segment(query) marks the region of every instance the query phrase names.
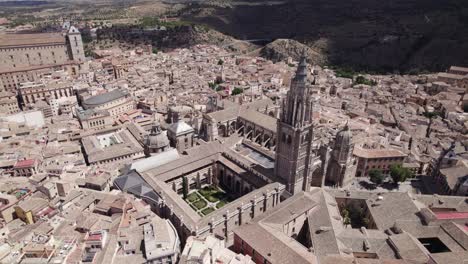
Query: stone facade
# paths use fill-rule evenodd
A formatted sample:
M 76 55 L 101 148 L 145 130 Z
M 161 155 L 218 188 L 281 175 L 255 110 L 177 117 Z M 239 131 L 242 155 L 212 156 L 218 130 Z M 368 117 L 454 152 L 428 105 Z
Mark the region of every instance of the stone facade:
M 85 59 L 81 34 L 75 27 L 71 27 L 69 31 L 65 34 L 55 33 L 27 34 L 8 34 L 0 36 L 0 63 L 2 66 L 0 73 L 0 90 L 14 90 L 18 88 L 20 83 L 25 82 L 37 81 L 40 74 L 49 72 L 55 70 L 67 70 L 73 75 L 77 75 L 85 69 Z
M 111 116 L 116 119 L 122 114 L 130 110 L 135 109 L 135 102 L 127 91 L 114 90 L 109 92 L 91 97 L 86 99 L 82 104 L 83 108 L 88 109 L 100 110 L 104 110 L 108 111 Z
M 283 102 L 281 117 L 277 124 L 277 144 L 275 166 L 275 175 L 286 183 L 286 189 L 289 193 L 293 194 L 306 189 L 311 185 L 313 171 L 314 169 L 313 164 L 315 157 L 312 150 L 313 133 L 312 116 L 313 109 L 312 108 L 311 87 L 308 82 L 307 64 L 304 57 L 302 58 L 286 98 Z
M 330 156 L 330 161 L 329 166 L 327 170 L 327 174 L 326 181 L 332 185 L 336 185 L 341 187 L 349 184 L 355 176 L 357 167 L 357 160 L 353 156 L 353 152 L 352 133 L 347 124 L 345 128 L 338 133 L 335 139 L 334 146 Z
M 4 92 L 0 92 L 0 112 L 4 114 L 11 114 L 18 113 L 20 110 L 16 96 L 13 93 L 5 91 Z
M 26 83 L 22 83 L 19 88 L 19 94 L 21 102 L 25 106 L 29 106 L 39 101 L 46 101 L 50 99 L 57 99 L 74 96 L 74 93 L 72 85 L 68 83 L 51 83 L 46 85 L 42 83 L 36 83 L 28 82 Z

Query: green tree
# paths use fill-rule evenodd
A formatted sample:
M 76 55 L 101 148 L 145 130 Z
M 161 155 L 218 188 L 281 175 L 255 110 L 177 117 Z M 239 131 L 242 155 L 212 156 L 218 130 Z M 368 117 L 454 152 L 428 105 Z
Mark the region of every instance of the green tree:
M 429 119 L 429 123 L 426 132 L 426 137 L 428 138 L 430 137 L 431 129 L 433 122 L 434 118 L 437 118 L 435 117 L 440 116 L 440 113 L 436 112 L 431 112 L 425 111 L 423 115 L 427 118 Z
M 225 62 L 221 59 L 219 59 L 217 64 L 219 65 L 223 65 L 224 63 Z
M 372 80 L 370 80 L 361 75 L 357 76 L 354 82 L 355 85 L 363 84 L 365 85 L 374 86 L 378 83 L 376 81 Z
M 408 168 L 404 168 L 400 165 L 392 165 L 390 168 L 390 175 L 394 183 L 397 183 L 406 181 L 406 179 L 413 177 L 411 170 Z
M 377 169 L 373 169 L 369 171 L 370 181 L 378 185 L 380 184 L 384 181 L 385 177 L 382 173 L 382 171 Z
M 466 113 L 468 113 L 468 104 L 465 104 L 463 107 L 463 111 Z
M 231 93 L 231 95 L 237 95 L 242 93 L 245 91 L 241 88 L 237 87 L 233 89 Z
M 189 188 L 188 181 L 186 177 L 183 177 L 182 179 L 183 195 L 183 199 L 187 199 Z
M 346 226 L 351 225 L 351 218 L 349 216 L 349 211 L 346 209 L 344 209 L 343 212 L 343 224 Z
M 341 69 L 336 69 L 335 72 L 336 77 L 346 78 L 353 79 L 355 72 L 350 69 L 345 68 Z
M 155 54 L 159 53 L 158 52 L 158 49 L 155 47 L 152 48 L 152 53 Z

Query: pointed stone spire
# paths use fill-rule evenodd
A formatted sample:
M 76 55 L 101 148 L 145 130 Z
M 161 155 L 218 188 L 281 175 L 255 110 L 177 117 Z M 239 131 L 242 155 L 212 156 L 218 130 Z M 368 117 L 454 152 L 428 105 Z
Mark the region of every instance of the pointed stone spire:
M 300 59 L 298 67 L 296 71 L 296 79 L 300 78 L 304 78 L 304 80 L 306 76 L 307 78 L 307 62 L 305 54 L 305 51 L 303 51 L 303 52 Z
M 345 131 L 349 131 L 350 130 L 349 125 L 349 120 L 346 120 L 345 126 L 344 126 L 343 130 Z

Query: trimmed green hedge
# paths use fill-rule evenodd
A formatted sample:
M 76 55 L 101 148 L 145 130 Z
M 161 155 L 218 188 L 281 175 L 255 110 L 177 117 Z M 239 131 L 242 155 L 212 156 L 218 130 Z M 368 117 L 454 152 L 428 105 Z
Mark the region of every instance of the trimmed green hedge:
M 207 206 L 207 204 L 204 200 L 200 200 L 193 203 L 193 205 L 198 209 L 202 209 Z

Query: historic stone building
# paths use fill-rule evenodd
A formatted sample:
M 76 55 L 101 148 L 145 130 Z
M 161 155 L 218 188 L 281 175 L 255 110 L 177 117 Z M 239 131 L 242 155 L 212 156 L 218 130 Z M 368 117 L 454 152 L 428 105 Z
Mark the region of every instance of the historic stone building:
M 24 34 L 6 34 L 0 35 L 0 63 L 3 67 L 0 71 L 0 90 L 14 90 L 18 88 L 20 83 L 27 82 L 38 81 L 41 75 L 49 72 L 53 70 L 65 69 L 73 75 L 79 74 L 84 69 L 85 56 L 80 32 L 73 26 L 64 34 L 56 33 Z
M 159 123 L 155 123 L 152 127 L 150 133 L 145 138 L 144 143 L 144 147 L 145 155 L 147 156 L 151 156 L 151 155 L 163 152 L 169 149 L 169 140 L 166 133 L 162 131 Z
M 275 175 L 283 180 L 289 193 L 293 194 L 302 190 L 306 190 L 312 185 L 312 174 L 316 167 L 317 162 L 320 162 L 314 153 L 312 144 L 313 140 L 313 127 L 312 120 L 313 116 L 312 99 L 311 91 L 312 87 L 308 80 L 307 64 L 304 57 L 302 58 L 297 70 L 296 75 L 292 81 L 291 86 L 283 103 L 281 117 L 278 121 L 277 134 L 277 143 L 275 165 Z
M 336 185 L 341 187 L 349 184 L 355 176 L 357 167 L 357 160 L 353 156 L 353 152 L 352 133 L 349 127 L 347 123 L 344 128 L 336 134 L 334 145 L 331 153 L 328 167 L 326 180 L 329 185 Z
M 73 88 L 71 83 L 66 82 L 56 83 L 50 83 L 46 84 L 42 83 L 27 82 L 23 83 L 19 86 L 19 92 L 20 100 L 23 106 L 29 106 L 34 104 L 40 101 L 46 101 L 52 99 L 57 99 L 74 96 Z
M 179 120 L 169 126 L 167 131 L 167 135 L 169 139 L 171 147 L 176 148 L 179 152 L 183 152 L 186 149 L 193 147 L 194 143 L 194 135 L 195 131 L 192 127 L 182 120 Z
M 104 110 L 108 111 L 110 115 L 115 119 L 124 113 L 130 110 L 135 109 L 135 103 L 128 91 L 120 90 L 116 89 L 109 92 L 93 96 L 86 99 L 81 103 L 84 109 Z
M 19 112 L 20 110 L 17 99 L 14 93 L 7 91 L 0 91 L 0 112 L 3 114 L 14 114 Z
M 193 129 L 182 121 L 175 122 L 168 127 L 168 135 L 171 145 L 186 155 L 174 158 L 170 152 L 157 153 L 158 161 L 153 163 L 153 157 L 147 158 L 148 167 L 143 170 L 132 169 L 119 177 L 113 182 L 116 188 L 133 194 L 149 203 L 158 215 L 171 220 L 183 241 L 190 235 L 202 237 L 215 234 L 226 239 L 227 243 L 231 243 L 233 229 L 279 206 L 283 199 L 316 185 L 321 185 L 324 179 L 320 175 L 314 179 L 314 170 L 322 164 L 317 154 L 319 147 L 313 143 L 312 106 L 312 85 L 308 79 L 307 63 L 302 59 L 284 105 L 280 121 L 275 118 L 279 106 L 267 98 L 254 102 L 239 104 L 225 100 L 213 107 L 211 112 L 204 115 L 199 137 L 208 141 L 191 148 Z M 193 193 L 208 186 L 219 188 L 230 196 L 231 201 L 206 213 L 190 204 L 184 198 L 189 192 Z

